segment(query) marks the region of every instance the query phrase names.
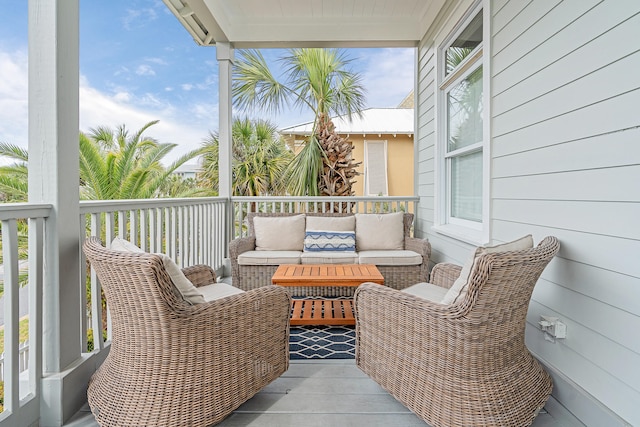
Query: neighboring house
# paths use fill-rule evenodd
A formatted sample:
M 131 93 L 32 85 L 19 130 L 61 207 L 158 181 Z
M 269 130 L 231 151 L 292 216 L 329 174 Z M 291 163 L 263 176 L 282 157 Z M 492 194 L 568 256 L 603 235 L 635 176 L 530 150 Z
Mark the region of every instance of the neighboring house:
M 332 120 L 339 135 L 352 143 L 354 148 L 352 154 L 354 161 L 362 162 L 358 169 L 360 175 L 355 178 L 354 190 L 357 196 L 371 196 L 382 195 L 397 196 L 414 194 L 414 108 L 371 108 L 363 111 L 361 117 L 354 115 L 350 122 L 346 116 L 333 117 Z M 289 145 L 297 154 L 312 131 L 313 121 L 301 125 L 284 128 L 279 131 Z
M 177 175 L 184 179 L 195 179 L 197 173 L 201 171 L 201 167 L 199 164 L 189 163 L 185 163 L 176 169 L 172 174 Z

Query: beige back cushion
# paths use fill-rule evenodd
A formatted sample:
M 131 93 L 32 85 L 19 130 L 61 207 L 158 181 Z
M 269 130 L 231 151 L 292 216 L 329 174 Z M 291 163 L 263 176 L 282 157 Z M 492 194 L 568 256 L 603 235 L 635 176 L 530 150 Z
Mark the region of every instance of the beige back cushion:
M 164 254 L 158 253 L 157 255 L 161 257 L 165 270 L 170 277 L 174 286 L 176 287 L 185 300 L 191 304 L 204 303 L 205 301 L 204 297 L 198 290 L 187 278 L 182 271 L 170 257 Z M 144 251 L 132 243 L 119 237 L 117 237 L 112 241 L 110 249 L 119 251 L 139 253 L 144 253 Z
M 276 251 L 280 250 L 289 251 L 302 251 L 305 235 L 305 214 L 300 215 L 276 217 L 265 217 L 257 216 L 253 218 L 253 222 L 256 242 L 256 250 L 261 251 Z
M 356 214 L 356 251 L 375 250 L 404 250 L 404 212 L 397 213 L 381 214 Z
M 335 217 L 307 216 L 306 221 L 306 230 L 319 231 L 355 231 L 356 221 L 355 216 Z
M 476 262 L 479 257 L 484 254 L 489 253 L 516 251 L 530 249 L 533 247 L 533 239 L 530 234 L 519 239 L 498 245 L 487 247 L 477 247 L 464 264 L 458 278 L 447 292 L 441 302 L 442 304 L 449 305 L 461 301 L 465 298 L 471 278 L 471 273 Z

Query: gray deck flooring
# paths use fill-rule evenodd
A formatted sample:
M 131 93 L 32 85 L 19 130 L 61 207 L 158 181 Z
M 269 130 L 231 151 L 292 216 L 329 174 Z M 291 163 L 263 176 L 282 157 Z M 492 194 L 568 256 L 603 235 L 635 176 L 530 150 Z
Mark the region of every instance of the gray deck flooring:
M 289 370 L 278 379 L 240 407 L 218 426 L 223 427 L 253 426 L 258 427 L 322 427 L 339 425 L 345 427 L 428 427 L 428 425 L 404 407 L 356 367 L 355 362 L 351 360 L 297 360 L 291 361 Z M 86 405 L 65 427 L 95 427 L 97 424 Z M 543 410 L 533 423 L 533 427 L 567 427 Z

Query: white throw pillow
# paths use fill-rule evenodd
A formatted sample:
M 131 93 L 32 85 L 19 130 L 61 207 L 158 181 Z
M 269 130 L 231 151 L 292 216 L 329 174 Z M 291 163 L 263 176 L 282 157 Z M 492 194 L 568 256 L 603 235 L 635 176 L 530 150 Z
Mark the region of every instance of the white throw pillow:
M 110 249 L 113 250 L 125 252 L 129 252 L 140 253 L 144 252 L 143 250 L 134 244 L 127 240 L 123 239 L 119 237 L 115 237 L 111 243 Z
M 356 221 L 355 216 L 351 215 L 350 216 L 340 217 L 306 216 L 306 231 L 316 231 L 320 230 L 329 231 L 355 231 L 355 227 Z
M 289 251 L 303 251 L 305 232 L 305 214 L 300 215 L 276 217 L 267 217 L 255 216 L 253 220 L 256 242 L 256 250 L 261 251 L 276 251 L 280 250 Z
M 465 298 L 469 285 L 470 275 L 477 260 L 480 256 L 486 253 L 491 253 L 515 251 L 530 249 L 533 247 L 533 239 L 530 234 L 514 241 L 488 247 L 479 247 L 474 250 L 463 266 L 459 276 L 446 294 L 442 300 L 442 304 L 449 305 L 461 300 Z
M 375 250 L 404 250 L 404 213 L 398 212 L 399 213 L 379 214 L 356 214 L 356 251 Z
M 206 302 L 203 296 L 198 290 L 187 278 L 182 271 L 170 257 L 161 253 L 157 253 L 162 259 L 164 267 L 171 279 L 173 284 L 178 290 L 186 301 L 192 304 L 202 303 Z M 125 252 L 144 253 L 144 251 L 130 242 L 119 237 L 117 237 L 112 241 L 110 249 Z
M 168 256 L 161 253 L 157 253 L 162 259 L 165 269 L 169 275 L 174 285 L 178 290 L 186 301 L 192 304 L 204 303 L 205 301 L 204 297 L 185 275 L 175 262 Z

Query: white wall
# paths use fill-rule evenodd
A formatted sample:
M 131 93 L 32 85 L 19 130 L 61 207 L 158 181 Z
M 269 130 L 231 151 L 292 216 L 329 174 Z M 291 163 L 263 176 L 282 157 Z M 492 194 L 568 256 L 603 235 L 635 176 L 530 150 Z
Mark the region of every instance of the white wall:
M 491 100 L 490 111 L 491 141 L 491 215 L 490 234 L 492 241 L 505 241 L 532 232 L 536 241 L 553 234 L 561 240 L 561 251 L 545 271 L 534 292 L 528 316 L 527 346 L 547 365 L 555 380 L 554 398 L 588 426 L 623 424 L 640 425 L 640 26 L 640 2 L 636 0 L 597 0 L 533 1 L 485 0 L 485 12 L 491 14 L 490 49 Z M 433 261 L 463 262 L 471 246 L 431 231 L 434 215 L 434 161 L 436 88 L 434 82 L 437 43 L 455 24 L 470 2 L 464 2 L 450 9 L 439 23 L 439 30 L 427 34 L 419 50 L 417 158 L 419 206 L 417 232 L 427 236 L 433 244 Z M 540 314 L 558 315 L 567 325 L 569 337 L 554 344 L 546 341 L 536 327 Z

